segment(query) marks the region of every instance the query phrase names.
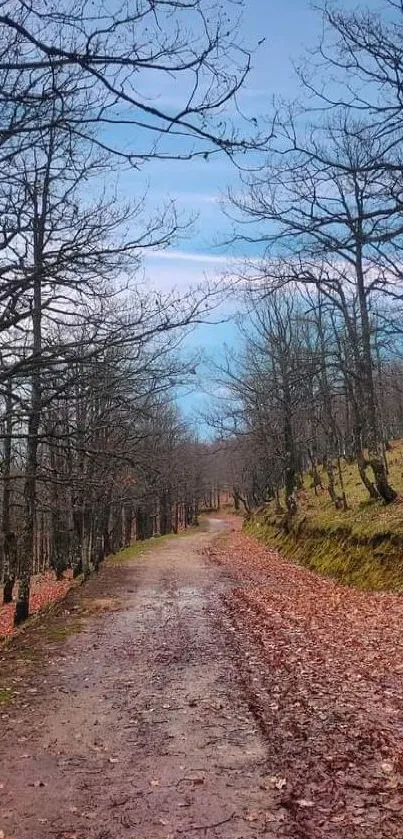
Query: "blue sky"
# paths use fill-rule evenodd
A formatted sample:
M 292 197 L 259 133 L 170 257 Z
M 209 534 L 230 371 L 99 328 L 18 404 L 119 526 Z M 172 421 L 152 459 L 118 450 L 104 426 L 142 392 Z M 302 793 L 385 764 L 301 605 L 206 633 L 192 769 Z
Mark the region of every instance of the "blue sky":
M 229 223 L 220 207 L 220 201 L 230 185 L 237 187 L 238 176 L 230 162 L 221 156 L 209 161 L 198 159 L 192 162 L 150 162 L 141 175 L 128 173 L 123 186 L 128 195 L 136 195 L 147 183 L 150 209 L 162 204 L 169 198 L 175 199 L 179 212 L 185 215 L 198 215 L 192 231 L 183 241 L 177 241 L 169 250 L 150 253 L 145 260 L 145 272 L 151 286 L 167 290 L 173 286 L 185 289 L 190 285 L 205 282 L 205 277 L 215 277 L 227 269 L 233 255 L 229 250 L 218 246 L 230 233 Z M 321 20 L 319 14 L 313 11 L 309 0 L 246 0 L 242 35 L 245 43 L 252 46 L 265 36 L 265 42 L 254 56 L 252 70 L 240 99 L 242 107 L 250 116 L 270 113 L 273 97 L 291 99 L 298 97 L 298 83 L 294 75 L 293 61 L 297 62 L 308 48 L 317 44 L 321 31 Z M 229 323 L 213 327 L 199 327 L 190 339 L 189 346 L 203 345 L 217 356 L 224 343 L 233 344 L 235 340 L 235 327 Z M 201 401 L 200 394 L 182 400 L 186 411 L 191 412 Z M 175 88 L 171 91 L 168 85 L 159 96 L 169 101 L 170 96 L 175 97 Z M 356 5 L 352 0 L 342 0 L 342 5 L 351 8 Z M 234 311 L 234 301 L 229 301 L 228 312 Z M 379 1 L 373 0 L 374 6 L 379 6 Z
M 203 283 L 206 277 L 214 278 L 227 268 L 233 255 L 217 245 L 227 237 L 230 229 L 229 223 L 221 209 L 220 202 L 229 185 L 238 185 L 238 175 L 231 163 L 221 156 L 209 161 L 198 160 L 188 163 L 155 163 L 147 166 L 147 175 L 150 199 L 160 204 L 169 196 L 175 198 L 179 210 L 186 214 L 196 213 L 198 217 L 191 235 L 168 250 L 152 254 L 145 260 L 145 269 L 151 285 L 167 288 L 173 284 L 185 288 L 191 283 Z M 253 66 L 240 100 L 243 109 L 251 116 L 270 113 L 273 97 L 294 98 L 298 92 L 293 66 L 307 46 L 315 44 L 320 34 L 320 18 L 312 10 L 309 0 L 247 0 L 242 34 L 246 44 L 255 45 L 265 36 L 266 40 L 253 57 Z M 233 346 L 236 341 L 235 325 L 230 322 L 210 327 L 199 327 L 191 336 L 187 343 L 190 348 L 199 346 L 218 359 L 225 345 Z M 207 405 L 208 399 L 201 390 L 181 398 L 181 407 L 190 418 Z M 229 314 L 235 309 L 231 300 L 223 314 Z M 207 378 L 201 369 L 201 379 Z
M 222 157 L 207 161 L 156 163 L 147 166 L 147 175 L 152 201 L 163 202 L 168 195 L 176 199 L 178 207 L 185 214 L 197 213 L 198 217 L 193 234 L 174 246 L 169 253 L 157 253 L 147 259 L 146 269 L 151 281 L 166 284 L 176 279 L 179 284 L 201 280 L 205 274 L 213 274 L 223 268 L 223 250 L 217 250 L 217 242 L 225 239 L 230 227 L 220 207 L 220 199 L 230 184 L 237 185 L 237 174 L 229 161 Z M 308 0 L 246 0 L 243 33 L 244 42 L 254 45 L 264 36 L 267 40 L 253 57 L 253 68 L 239 100 L 249 115 L 270 114 L 272 97 L 294 98 L 298 89 L 293 73 L 292 60 L 298 59 L 305 47 L 316 43 L 320 30 L 320 18 L 311 9 Z
M 146 272 L 153 285 L 187 284 L 189 280 L 202 280 L 205 273 L 214 272 L 223 268 L 225 252 L 217 250 L 217 242 L 225 238 L 229 226 L 220 208 L 220 200 L 229 185 L 237 185 L 237 174 L 230 162 L 222 156 L 206 161 L 199 159 L 188 162 L 163 161 L 149 162 L 141 172 L 126 172 L 123 179 L 123 193 L 136 198 L 148 187 L 148 201 L 151 211 L 169 198 L 174 198 L 183 216 L 197 214 L 198 218 L 190 235 L 180 242 L 176 242 L 169 252 L 157 252 L 146 259 Z M 246 45 L 255 46 L 264 36 L 266 40 L 253 57 L 253 67 L 239 100 L 243 110 L 251 116 L 270 113 L 272 96 L 294 97 L 297 91 L 293 76 L 292 59 L 298 59 L 305 47 L 316 43 L 321 21 L 311 9 L 309 0 L 246 0 L 242 38 Z M 162 91 L 151 93 L 156 103 L 175 101 L 175 84 L 166 81 Z

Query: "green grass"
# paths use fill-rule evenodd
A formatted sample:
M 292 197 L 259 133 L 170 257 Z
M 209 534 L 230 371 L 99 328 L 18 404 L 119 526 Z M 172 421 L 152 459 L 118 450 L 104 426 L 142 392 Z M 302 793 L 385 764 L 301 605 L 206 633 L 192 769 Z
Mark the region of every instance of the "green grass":
M 12 695 L 12 690 L 9 688 L 1 688 L 0 686 L 0 707 L 7 705 L 10 701 L 11 703 Z
M 388 455 L 390 481 L 399 494 L 397 502 L 389 505 L 370 500 L 354 464 L 343 464 L 343 476 L 349 509 L 345 511 L 335 509 L 327 492 L 327 477 L 324 470 L 318 469 L 324 488 L 316 494 L 309 473 L 304 477 L 304 485 L 298 493 L 298 513 L 291 521 L 287 520 L 288 528 L 284 527 L 286 516 L 276 515 L 273 502 L 245 521 L 245 530 L 265 543 L 273 546 L 291 559 L 320 573 L 337 579 L 343 583 L 370 590 L 392 590 L 403 594 L 403 443 L 395 443 Z
M 123 549 L 116 554 L 107 558 L 106 562 L 112 564 L 130 562 L 135 560 L 139 557 L 157 548 L 166 544 L 175 539 L 185 537 L 205 529 L 205 525 L 202 519 L 199 526 L 193 526 L 180 531 L 176 534 L 172 533 L 161 536 L 154 536 L 149 539 L 134 542 L 133 544 Z
M 304 487 L 298 492 L 298 507 L 300 516 L 307 516 L 319 527 L 331 528 L 333 530 L 349 528 L 358 537 L 370 538 L 381 533 L 387 534 L 392 531 L 400 534 L 403 538 L 403 444 L 399 442 L 394 444 L 388 454 L 389 474 L 390 482 L 401 496 L 400 503 L 385 505 L 381 502 L 369 500 L 368 494 L 362 483 L 355 464 L 343 463 L 343 476 L 349 511 L 336 510 L 327 493 L 327 476 L 323 468 L 318 469 L 324 489 L 316 495 L 312 483 L 311 475 L 306 474 L 304 480 Z
M 26 646 L 21 648 L 20 648 L 18 652 L 18 657 L 21 663 L 22 662 L 26 662 L 27 664 L 32 663 L 32 661 L 35 655 L 35 650 L 30 647 Z
M 54 642 L 64 641 L 70 636 L 79 633 L 83 627 L 82 621 L 69 621 L 64 627 L 52 626 L 44 626 L 44 632 L 47 641 Z

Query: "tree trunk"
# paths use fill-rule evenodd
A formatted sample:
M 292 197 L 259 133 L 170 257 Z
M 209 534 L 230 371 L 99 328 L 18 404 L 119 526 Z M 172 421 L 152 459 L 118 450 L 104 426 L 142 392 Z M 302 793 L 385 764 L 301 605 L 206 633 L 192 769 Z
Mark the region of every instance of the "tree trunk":
M 318 469 L 317 458 L 313 451 L 308 448 L 308 454 L 311 464 L 311 471 L 314 489 L 315 495 L 319 494 L 318 493 L 318 486 L 322 490 L 323 488 L 322 483 Z
M 175 514 L 174 531 L 176 535 L 179 531 L 179 502 L 177 501 L 175 505 Z
M 57 580 L 62 580 L 64 571 L 68 568 L 70 550 L 70 541 L 69 532 L 60 509 L 53 509 L 51 516 L 51 555 L 50 564 L 55 572 Z
M 170 534 L 172 531 L 172 501 L 170 491 L 166 490 L 161 493 L 159 501 L 160 513 L 160 534 L 163 535 Z
M 52 493 L 50 522 L 51 526 L 51 548 L 50 565 L 54 569 L 57 581 L 63 579 L 63 573 L 68 567 L 70 555 L 70 537 L 68 521 L 66 519 L 68 512 L 60 497 L 58 482 L 58 478 L 60 461 L 57 457 L 55 448 L 52 444 L 50 447 L 50 462 L 51 470 L 54 480 L 54 484 Z M 43 542 L 41 552 L 43 555 Z M 52 433 L 52 429 L 50 429 L 50 434 Z
M 386 503 L 392 503 L 397 497 L 397 493 L 389 484 L 387 473 L 380 448 L 379 441 L 376 403 L 371 342 L 371 332 L 362 264 L 361 249 L 361 244 L 358 249 L 356 268 L 358 293 L 360 309 L 362 337 L 362 358 L 361 363 L 365 405 L 365 418 L 366 440 L 368 451 L 368 461 L 373 471 L 377 493 Z
M 18 597 L 15 610 L 14 623 L 18 625 L 28 618 L 29 612 L 30 581 L 31 577 L 34 551 L 34 538 L 36 503 L 36 483 L 38 436 L 40 417 L 40 387 L 36 381 L 40 376 L 35 371 L 33 375 L 32 392 L 32 411 L 28 426 L 28 438 L 26 472 L 24 491 L 24 525 L 21 538 L 20 557 L 20 573 Z
M 33 345 L 32 362 L 33 370 L 31 378 L 31 406 L 28 421 L 28 433 L 24 493 L 24 524 L 22 534 L 20 552 L 20 574 L 18 598 L 16 605 L 14 620 L 15 625 L 22 623 L 29 615 L 30 582 L 32 570 L 34 551 L 34 536 L 36 513 L 36 498 L 38 438 L 41 416 L 41 404 L 42 400 L 41 385 L 41 368 L 42 332 L 41 326 L 42 314 L 41 285 L 42 272 L 41 267 L 41 257 L 43 244 L 41 231 L 35 231 L 35 238 L 40 240 L 35 242 L 35 248 L 37 252 L 33 294 L 32 322 L 33 332 Z
M 333 504 L 337 505 L 337 495 L 335 487 L 334 472 L 334 466 L 331 458 L 326 455 L 325 461 L 325 465 L 326 471 L 328 478 L 328 492 L 331 500 Z
M 338 453 L 337 460 L 338 472 L 341 491 L 342 502 L 344 511 L 348 510 L 347 496 L 346 498 L 345 488 L 342 469 L 341 464 L 341 459 Z
M 284 512 L 282 505 L 281 507 L 280 495 L 280 491 L 278 487 L 276 487 L 275 496 L 275 510 L 277 515 L 282 515 Z
M 285 401 L 284 426 L 284 433 L 285 455 L 286 459 L 285 468 L 285 499 L 287 510 L 289 515 L 295 515 L 297 511 L 297 506 L 295 494 L 296 486 L 296 463 L 291 415 L 291 406 L 288 397 Z
M 16 558 L 15 553 L 16 546 L 15 541 L 15 536 L 11 531 L 11 513 L 10 509 L 11 499 L 11 470 L 12 436 L 13 427 L 12 418 L 12 382 L 10 378 L 7 383 L 6 396 L 6 409 L 4 451 L 3 480 L 4 478 L 3 491 L 2 518 L 3 540 L 3 600 L 4 604 L 12 602 L 16 568 L 15 563 Z
M 361 444 L 361 435 L 359 431 L 356 431 L 354 436 L 356 457 L 359 473 L 362 481 L 372 499 L 377 500 L 379 499 L 379 494 L 375 485 L 367 476 L 367 470 L 369 463 L 364 455 Z

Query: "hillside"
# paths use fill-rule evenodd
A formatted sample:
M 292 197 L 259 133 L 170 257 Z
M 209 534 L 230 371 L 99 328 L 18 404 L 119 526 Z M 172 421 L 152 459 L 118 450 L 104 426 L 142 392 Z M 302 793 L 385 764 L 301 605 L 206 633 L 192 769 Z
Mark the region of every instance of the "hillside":
M 323 574 L 337 579 L 344 583 L 371 590 L 392 590 L 403 594 L 403 441 L 393 443 L 388 454 L 388 461 L 390 482 L 399 493 L 398 500 L 390 505 L 370 500 L 361 481 L 355 464 L 342 464 L 343 474 L 349 510 L 336 510 L 330 499 L 327 489 L 327 476 L 323 468 L 317 467 L 323 486 L 314 488 L 311 473 L 304 475 L 303 487 L 298 491 L 298 513 L 291 520 L 276 513 L 273 501 L 245 521 L 245 531 L 256 536 L 266 544 L 274 546 L 291 559 Z

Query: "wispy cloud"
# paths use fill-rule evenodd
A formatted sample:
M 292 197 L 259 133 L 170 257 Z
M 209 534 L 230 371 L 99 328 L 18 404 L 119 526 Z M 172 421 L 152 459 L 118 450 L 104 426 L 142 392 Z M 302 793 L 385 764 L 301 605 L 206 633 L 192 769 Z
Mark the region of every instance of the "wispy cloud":
M 190 201 L 194 207 L 196 203 L 197 204 L 219 204 L 223 198 L 218 194 L 213 194 L 198 192 L 178 192 L 177 197 L 178 201 L 186 203 Z
M 236 277 L 240 268 L 240 261 L 222 254 L 201 253 L 196 251 L 162 250 L 146 254 L 144 262 L 144 272 L 146 280 L 152 288 L 167 291 L 173 288 L 185 292 L 192 288 L 203 286 L 210 281 L 214 283 L 223 280 L 223 289 L 227 286 L 231 277 Z
M 196 252 L 198 251 L 158 250 L 148 256 L 148 263 L 150 263 L 154 260 L 195 263 L 202 265 L 219 266 L 231 264 L 233 260 L 229 256 L 223 255 L 218 255 Z
M 172 189 L 167 188 L 163 191 L 159 190 L 153 190 L 153 197 L 158 203 L 167 199 L 167 197 L 176 201 L 179 205 L 187 203 L 192 203 L 193 208 L 201 204 L 219 205 L 222 199 L 221 194 L 199 191 L 195 191 Z

